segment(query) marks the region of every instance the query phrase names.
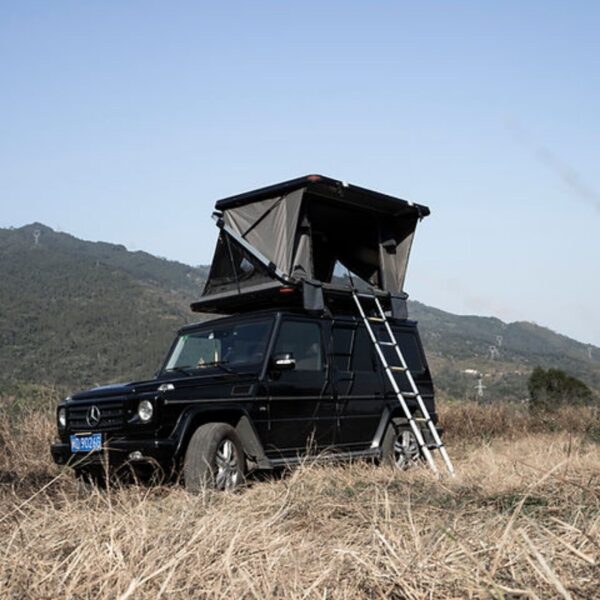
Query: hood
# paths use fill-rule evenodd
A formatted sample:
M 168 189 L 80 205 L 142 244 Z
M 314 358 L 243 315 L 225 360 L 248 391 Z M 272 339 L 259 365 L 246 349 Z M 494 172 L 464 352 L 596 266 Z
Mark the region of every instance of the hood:
M 100 386 L 76 393 L 71 396 L 72 401 L 130 396 L 136 394 L 156 392 L 160 386 L 166 383 L 171 383 L 176 387 L 207 386 L 231 380 L 237 381 L 251 377 L 256 377 L 256 373 L 246 372 L 227 373 L 218 368 L 211 368 L 199 375 L 188 376 L 178 373 L 161 374 L 158 378 L 133 382 Z
M 133 393 L 133 383 L 123 383 L 121 384 L 114 384 L 96 387 L 76 393 L 71 396 L 71 400 L 82 400 L 90 398 L 98 398 L 120 396 L 129 395 Z

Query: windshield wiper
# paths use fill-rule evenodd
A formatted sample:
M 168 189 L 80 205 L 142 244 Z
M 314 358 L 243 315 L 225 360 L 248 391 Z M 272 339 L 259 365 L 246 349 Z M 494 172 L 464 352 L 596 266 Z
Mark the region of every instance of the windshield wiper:
M 209 362 L 201 364 L 201 368 L 209 366 L 215 366 L 221 369 L 225 372 L 231 374 L 238 374 L 238 373 L 230 368 L 225 366 L 224 363 L 226 361 L 212 361 L 214 362 Z
M 177 366 L 166 369 L 165 368 L 165 372 L 178 372 L 186 375 L 187 376 L 192 376 L 192 373 L 187 369 L 191 369 L 195 368 L 190 365 L 188 366 Z

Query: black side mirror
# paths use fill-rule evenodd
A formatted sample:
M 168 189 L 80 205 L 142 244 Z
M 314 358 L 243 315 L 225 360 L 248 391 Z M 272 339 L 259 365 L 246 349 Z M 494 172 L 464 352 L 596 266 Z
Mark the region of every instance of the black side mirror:
M 282 353 L 274 356 L 272 360 L 272 368 L 279 371 L 292 370 L 296 367 L 296 362 L 293 353 Z

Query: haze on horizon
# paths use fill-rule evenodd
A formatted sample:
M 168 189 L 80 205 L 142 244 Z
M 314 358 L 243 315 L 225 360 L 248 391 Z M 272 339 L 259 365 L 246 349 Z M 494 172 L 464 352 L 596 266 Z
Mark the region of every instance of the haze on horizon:
M 209 264 L 217 231 L 210 217 L 215 199 L 315 171 L 431 206 L 432 213 L 418 228 L 406 285 L 412 298 L 451 312 L 497 316 L 506 321 L 532 320 L 582 341 L 600 345 L 600 321 L 596 315 L 599 281 L 600 172 L 598 168 L 600 84 L 598 74 L 600 7 L 595 3 L 510 2 L 484 6 L 475 2 L 378 2 L 283 3 L 272 1 L 218 5 L 178 1 L 164 5 L 126 1 L 115 5 L 24 2 L 0 5 L 0 199 L 0 228 L 38 221 L 81 238 L 114 242 L 191 264 Z

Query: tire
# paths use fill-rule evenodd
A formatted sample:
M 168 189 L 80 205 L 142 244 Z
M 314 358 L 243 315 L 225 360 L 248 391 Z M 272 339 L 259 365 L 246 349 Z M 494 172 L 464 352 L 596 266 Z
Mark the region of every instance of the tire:
M 423 457 L 414 434 L 410 427 L 406 424 L 401 425 L 392 421 L 389 425 L 383 440 L 382 449 L 382 462 L 395 468 L 401 470 L 405 470 L 413 467 L 421 462 Z
M 184 462 L 184 483 L 187 491 L 196 494 L 207 488 L 223 491 L 231 491 L 243 483 L 245 471 L 245 458 L 242 443 L 234 428 L 225 423 L 209 423 L 198 427 L 192 436 L 187 447 Z

